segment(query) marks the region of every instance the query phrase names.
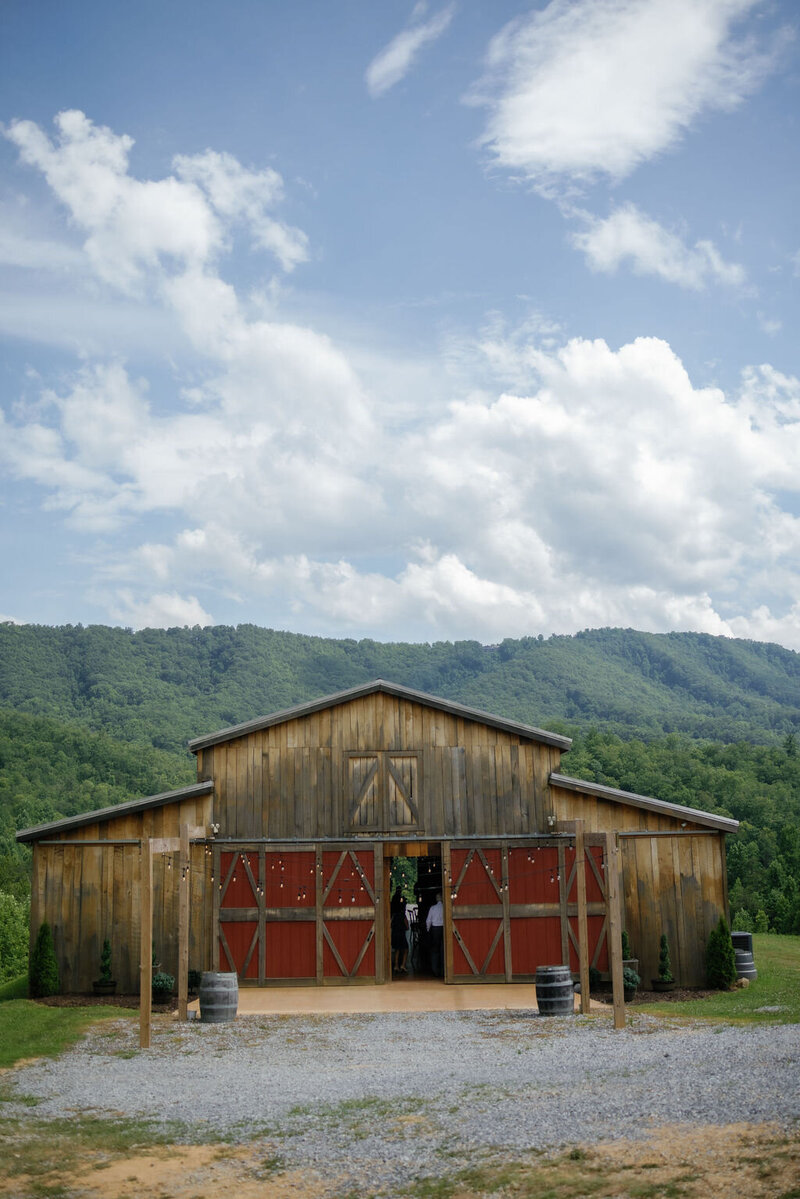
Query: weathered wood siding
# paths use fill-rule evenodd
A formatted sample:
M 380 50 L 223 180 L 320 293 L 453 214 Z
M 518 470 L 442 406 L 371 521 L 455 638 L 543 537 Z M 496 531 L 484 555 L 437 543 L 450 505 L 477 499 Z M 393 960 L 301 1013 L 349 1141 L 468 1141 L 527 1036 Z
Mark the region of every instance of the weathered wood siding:
M 523 835 L 546 830 L 548 777 L 559 766 L 561 750 L 417 703 L 378 692 L 198 751 L 198 779 L 215 781 L 215 819 L 220 825 L 220 837 L 286 839 L 328 837 L 344 838 L 371 830 L 382 833 L 419 833 L 432 838 L 470 835 Z
M 617 831 L 675 833 L 670 837 L 620 837 L 623 919 L 645 988 L 658 973 L 660 935 L 665 932 L 669 942 L 673 973 L 681 985 L 692 987 L 705 985 L 705 950 L 710 932 L 727 909 L 724 834 L 673 816 L 552 786 L 550 792 L 555 819 L 567 821 L 582 818 L 593 832 Z
M 99 977 L 99 961 L 104 938 L 111 939 L 113 972 L 119 994 L 137 994 L 139 989 L 140 917 L 140 858 L 138 845 L 100 846 L 69 844 L 78 841 L 109 841 L 157 837 L 178 837 L 181 823 L 206 826 L 212 817 L 210 794 L 115 818 L 46 838 L 65 842 L 61 845 L 34 843 L 31 908 L 31 948 L 43 920 L 51 924 L 63 993 L 91 992 L 93 980 Z M 176 853 L 171 868 L 163 855 L 154 858 L 153 945 L 163 970 L 177 977 L 178 959 L 178 909 L 181 874 Z M 191 846 L 191 880 L 189 968 L 206 969 L 211 953 L 210 859 L 202 846 Z

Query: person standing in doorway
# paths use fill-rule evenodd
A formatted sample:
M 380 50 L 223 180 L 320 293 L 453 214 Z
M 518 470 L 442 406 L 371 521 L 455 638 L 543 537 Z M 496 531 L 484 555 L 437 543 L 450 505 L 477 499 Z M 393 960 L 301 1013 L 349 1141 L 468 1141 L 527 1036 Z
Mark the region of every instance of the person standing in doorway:
M 443 925 L 444 917 L 442 899 L 442 894 L 437 891 L 435 902 L 428 912 L 426 920 L 426 928 L 430 938 L 430 957 L 432 973 L 437 977 L 443 977 Z
M 390 930 L 391 940 L 392 964 L 392 973 L 406 974 L 406 960 L 408 949 L 407 935 L 408 923 L 405 898 L 398 886 L 391 902 Z

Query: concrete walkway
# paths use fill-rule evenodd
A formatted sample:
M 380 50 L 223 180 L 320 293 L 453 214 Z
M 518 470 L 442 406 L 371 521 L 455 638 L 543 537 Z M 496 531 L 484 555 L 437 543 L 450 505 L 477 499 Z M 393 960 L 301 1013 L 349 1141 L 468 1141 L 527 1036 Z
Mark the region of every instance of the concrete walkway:
M 503 984 L 448 985 L 431 980 L 401 980 L 382 985 L 239 988 L 238 1012 L 239 1016 L 261 1014 L 321 1014 L 490 1010 L 536 1010 L 536 989 L 533 983 Z M 592 1001 L 591 1010 L 612 1014 L 611 1006 Z M 199 1013 L 199 1001 L 194 1001 L 188 1008 Z M 575 995 L 575 1011 L 580 1012 L 580 996 Z

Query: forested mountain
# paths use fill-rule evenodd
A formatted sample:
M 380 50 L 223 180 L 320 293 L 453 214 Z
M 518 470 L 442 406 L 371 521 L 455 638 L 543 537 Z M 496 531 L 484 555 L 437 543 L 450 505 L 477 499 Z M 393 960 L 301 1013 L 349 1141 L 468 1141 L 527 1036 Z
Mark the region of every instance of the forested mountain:
M 175 751 L 182 750 L 191 737 L 380 677 L 542 727 L 586 728 L 594 724 L 625 737 L 637 734 L 649 738 L 673 732 L 726 741 L 776 742 L 800 726 L 800 655 L 777 646 L 694 634 L 649 634 L 608 628 L 546 639 L 526 638 L 486 647 L 476 642 L 412 644 L 326 639 L 274 631 L 251 626 L 132 631 L 101 626 L 56 627 L 1 625 L 0 630 L 0 707 L 81 724 L 93 730 Z
M 800 931 L 800 763 L 794 731 L 800 726 L 800 656 L 777 646 L 690 634 L 655 635 L 616 629 L 593 630 L 572 637 L 528 638 L 486 647 L 474 642 L 417 645 L 314 638 L 250 626 L 131 631 L 100 626 L 56 628 L 0 624 L 0 890 L 26 895 L 28 850 L 15 844 L 14 829 L 182 785 L 194 777 L 187 739 L 379 677 L 575 737 L 575 743 L 563 766 L 572 775 L 733 816 L 743 822 L 738 837 L 729 839 L 729 877 L 733 907 L 745 910 L 740 925 L 758 914 L 779 932 Z

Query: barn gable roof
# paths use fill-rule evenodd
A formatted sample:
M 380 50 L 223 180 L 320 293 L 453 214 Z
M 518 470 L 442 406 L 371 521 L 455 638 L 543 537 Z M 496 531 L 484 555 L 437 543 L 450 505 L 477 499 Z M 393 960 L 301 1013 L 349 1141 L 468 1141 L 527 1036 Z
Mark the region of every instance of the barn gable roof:
M 379 692 L 434 708 L 451 715 L 480 723 L 526 739 L 550 745 L 567 752 L 572 744 L 571 739 L 438 697 L 397 684 L 378 679 L 313 701 L 304 703 L 194 739 L 189 742 L 189 749 L 193 752 L 295 719 L 299 718 Z
M 212 781 L 205 781 L 178 789 L 122 803 L 105 808 L 80 814 L 16 832 L 16 841 L 21 842 L 37 841 L 53 833 L 58 834 L 97 823 L 103 823 L 115 818 L 163 806 L 173 802 L 204 796 L 212 792 L 214 785 Z
M 637 807 L 689 821 L 726 832 L 735 832 L 739 826 L 739 822 L 733 819 L 684 806 L 595 783 L 588 782 L 554 772 L 549 775 L 551 784 L 565 789 L 627 805 Z

